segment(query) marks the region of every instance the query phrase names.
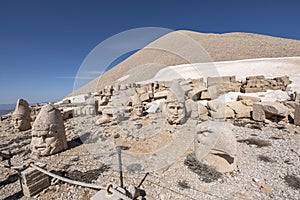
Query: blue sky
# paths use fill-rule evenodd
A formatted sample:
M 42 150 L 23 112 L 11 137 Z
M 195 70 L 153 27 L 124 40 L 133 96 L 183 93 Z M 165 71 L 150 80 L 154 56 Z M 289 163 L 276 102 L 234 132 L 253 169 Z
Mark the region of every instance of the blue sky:
M 18 98 L 24 98 L 31 102 L 55 101 L 62 98 L 72 92 L 75 76 L 86 56 L 101 42 L 111 36 L 130 29 L 142 27 L 161 27 L 175 30 L 184 29 L 212 33 L 236 32 L 234 31 L 257 33 L 287 38 L 300 39 L 300 14 L 299 10 L 300 2 L 295 0 L 277 1 L 262 1 L 254 0 L 250 1 L 234 0 L 181 1 L 137 0 L 105 0 L 101 1 L 57 0 L 0 0 L 0 104 L 7 103 L 15 103 Z

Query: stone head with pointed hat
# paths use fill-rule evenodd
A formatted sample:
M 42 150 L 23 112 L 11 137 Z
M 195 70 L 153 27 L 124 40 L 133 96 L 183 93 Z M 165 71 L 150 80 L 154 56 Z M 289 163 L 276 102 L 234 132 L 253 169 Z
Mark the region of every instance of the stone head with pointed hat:
M 33 154 L 40 156 L 45 156 L 54 154 L 62 151 L 67 148 L 67 144 L 63 119 L 59 110 L 50 104 L 45 104 L 42 108 L 35 121 L 33 125 L 31 145 L 31 150 Z
M 179 82 L 174 81 L 171 86 L 169 90 L 166 102 L 166 106 L 165 111 L 166 109 L 167 120 L 169 124 L 178 124 L 176 125 L 183 124 L 186 120 L 186 116 L 185 97 L 184 92 L 178 83 Z
M 132 113 L 132 117 L 140 117 L 144 115 L 144 110 L 143 103 L 137 94 L 133 96 L 132 99 L 132 106 L 133 108 Z
M 21 131 L 23 131 L 27 130 L 31 128 L 31 119 L 30 114 L 31 110 L 27 101 L 23 99 L 18 99 L 15 110 L 14 111 L 12 114 L 12 122 L 15 128 Z

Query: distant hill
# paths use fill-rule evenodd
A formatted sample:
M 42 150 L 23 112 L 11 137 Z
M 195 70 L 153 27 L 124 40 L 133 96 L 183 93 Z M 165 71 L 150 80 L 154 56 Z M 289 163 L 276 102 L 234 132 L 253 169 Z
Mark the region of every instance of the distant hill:
M 4 115 L 14 110 L 15 106 L 15 104 L 0 104 L 0 115 Z
M 285 57 L 300 56 L 300 41 L 256 34 L 239 32 L 219 34 L 202 33 L 184 30 L 180 30 L 167 34 L 151 43 L 111 69 L 102 75 L 67 96 L 73 96 L 101 90 L 106 85 L 112 84 L 117 80 L 126 75 L 130 76 L 124 83 L 144 81 L 151 78 L 161 69 L 167 66 L 177 65 L 181 64 L 223 61 L 257 58 L 264 58 Z
M 7 114 L 13 110 L 0 110 L 0 115 L 4 115 Z

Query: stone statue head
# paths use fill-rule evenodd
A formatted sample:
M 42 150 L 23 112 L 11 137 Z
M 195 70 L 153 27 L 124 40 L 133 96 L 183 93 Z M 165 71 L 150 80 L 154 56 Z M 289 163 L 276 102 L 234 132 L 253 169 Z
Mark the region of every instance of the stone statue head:
M 166 102 L 166 106 L 165 111 L 166 109 L 167 120 L 169 124 L 178 124 L 176 125 L 183 124 L 186 120 L 186 108 L 185 103 L 184 92 L 181 88 L 178 83 L 174 82 L 171 86 L 169 90 Z
M 144 109 L 143 104 L 141 100 L 138 96 L 139 95 L 135 95 L 132 99 L 132 108 L 133 106 L 132 115 L 134 117 L 140 117 L 144 115 L 144 111 L 143 113 Z
M 50 104 L 45 104 L 42 108 L 35 121 L 33 125 L 32 133 L 31 148 L 32 153 L 39 156 L 45 156 L 54 154 L 62 151 L 67 148 L 67 143 L 65 133 L 65 128 L 61 114 L 59 110 Z
M 15 128 L 21 131 L 23 131 L 27 130 L 31 128 L 31 118 L 30 114 L 31 110 L 27 101 L 23 99 L 18 99 L 15 110 L 14 111 L 12 114 L 12 122 Z

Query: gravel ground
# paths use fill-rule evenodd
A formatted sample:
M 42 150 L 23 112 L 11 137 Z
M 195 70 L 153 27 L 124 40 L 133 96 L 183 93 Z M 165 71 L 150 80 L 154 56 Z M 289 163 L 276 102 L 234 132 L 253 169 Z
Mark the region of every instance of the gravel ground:
M 141 187 L 146 193 L 146 199 L 242 199 L 300 199 L 300 132 L 300 128 L 290 124 L 279 125 L 274 123 L 262 124 L 254 123 L 248 120 L 242 121 L 230 121 L 234 126 L 233 130 L 238 141 L 238 151 L 237 158 L 238 170 L 206 182 L 208 176 L 214 175 L 208 173 L 200 176 L 192 171 L 184 162 L 192 151 L 192 148 L 178 159 L 175 163 L 168 167 L 149 173 Z M 47 169 L 66 177 L 79 181 L 95 183 L 104 187 L 110 183 L 119 184 L 119 174 L 115 167 L 117 163 L 116 156 L 115 166 L 110 165 L 95 157 L 78 138 L 77 132 L 81 129 L 74 129 L 75 124 L 79 123 L 77 118 L 66 121 L 66 126 L 69 149 L 65 151 L 55 155 L 34 160 L 47 164 Z M 1 140 L 0 151 L 4 152 L 10 150 L 14 155 L 11 159 L 12 165 L 19 165 L 31 161 L 29 148 L 31 131 L 16 132 L 7 120 L 0 122 L 0 136 Z M 95 194 L 96 190 L 71 185 L 58 181 L 52 180 L 52 185 L 33 198 L 36 199 L 88 199 Z M 16 171 L 0 167 L 0 199 L 32 199 L 23 196 Z M 142 173 L 134 173 L 124 172 L 124 180 L 125 186 L 133 185 L 137 186 L 146 174 Z M 7 159 L 1 162 L 7 164 Z M 96 120 L 92 118 L 84 120 Z M 111 159 L 108 163 L 114 163 Z

